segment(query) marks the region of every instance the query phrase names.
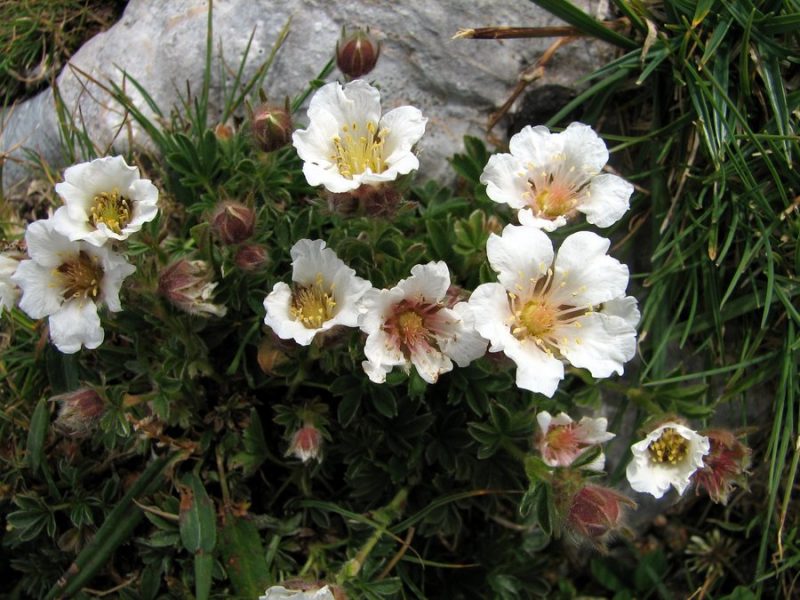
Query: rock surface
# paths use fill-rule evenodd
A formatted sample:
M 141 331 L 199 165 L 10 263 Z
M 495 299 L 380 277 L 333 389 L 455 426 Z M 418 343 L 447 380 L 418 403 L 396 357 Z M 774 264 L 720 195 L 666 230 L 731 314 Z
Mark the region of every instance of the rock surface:
M 230 87 L 251 33 L 255 31 L 244 73 L 245 81 L 254 75 L 269 53 L 286 21 L 291 17 L 290 32 L 264 82 L 265 91 L 272 100 L 298 95 L 331 57 L 342 27 L 367 26 L 383 41 L 378 66 L 367 78 L 380 84 L 385 108 L 408 104 L 419 107 L 429 119 L 428 129 L 420 145 L 422 177 L 441 177 L 451 173 L 445 159 L 461 148 L 463 134 L 483 136 L 488 114 L 502 104 L 509 95 L 521 70 L 535 61 L 553 40 L 543 39 L 515 40 L 451 40 L 459 28 L 495 25 L 540 26 L 562 24 L 532 3 L 520 0 L 487 0 L 378 2 L 371 0 L 336 3 L 319 0 L 273 0 L 268 3 L 245 0 L 216 0 L 213 12 L 214 61 L 210 98 L 212 118 L 220 114 L 225 86 Z M 122 127 L 124 113 L 94 81 L 122 83 L 124 71 L 144 86 L 165 115 L 186 95 L 187 81 L 194 94 L 200 91 L 204 67 L 208 3 L 202 0 L 130 0 L 121 20 L 110 29 L 92 38 L 73 57 L 57 79 L 58 89 L 73 120 L 84 127 L 100 153 L 124 151 L 130 143 L 147 146 L 147 136 L 135 127 Z M 52 88 L 4 113 L 0 139 L 0 155 L 9 155 L 3 170 L 3 190 L 20 189 L 30 173 L 23 148 L 27 148 L 55 167 L 65 167 Z M 533 85 L 556 84 L 574 88 L 578 79 L 607 61 L 613 48 L 590 40 L 579 40 L 559 50 L 542 80 Z M 128 81 L 127 92 L 149 117 L 153 115 Z M 605 9 L 605 4 L 584 3 L 584 8 L 596 13 Z M 305 126 L 305 114 L 302 110 L 297 124 Z M 342 77 L 336 70 L 330 77 Z

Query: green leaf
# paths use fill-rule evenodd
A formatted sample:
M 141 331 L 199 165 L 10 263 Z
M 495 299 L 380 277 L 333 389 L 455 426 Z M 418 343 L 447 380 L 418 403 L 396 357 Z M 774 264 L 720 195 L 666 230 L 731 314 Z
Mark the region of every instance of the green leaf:
M 213 554 L 200 551 L 194 555 L 195 594 L 196 600 L 207 600 L 210 595 L 214 561 Z
M 373 386 L 370 391 L 372 402 L 377 411 L 384 416 L 388 418 L 393 418 L 397 416 L 398 412 L 397 402 L 392 392 L 384 386 Z
M 142 518 L 142 511 L 134 504 L 133 500 L 152 493 L 162 484 L 162 471 L 167 465 L 171 456 L 155 459 L 138 478 L 131 488 L 108 515 L 105 521 L 93 538 L 83 549 L 70 567 L 47 594 L 46 600 L 51 600 L 57 597 L 69 597 L 86 585 L 91 579 L 106 563 L 117 546 L 129 539 L 134 529 Z
M 347 427 L 353 419 L 357 413 L 361 404 L 361 395 L 362 393 L 359 387 L 359 389 L 347 394 L 341 398 L 337 411 L 338 420 L 342 427 Z
M 219 546 L 229 578 L 237 595 L 241 597 L 256 598 L 263 594 L 264 590 L 272 583 L 265 557 L 264 548 L 257 530 L 251 521 L 226 513 L 220 533 Z
M 214 506 L 198 476 L 191 472 L 183 478 L 183 483 L 186 487 L 181 492 L 181 501 L 179 521 L 181 540 L 185 549 L 193 553 L 201 552 L 206 553 L 212 552 L 216 544 L 216 522 Z
M 49 408 L 47 399 L 42 397 L 37 404 L 32 415 L 28 432 L 26 449 L 28 465 L 34 473 L 37 473 L 42 463 L 44 443 L 49 425 Z
M 530 455 L 525 457 L 524 464 L 525 472 L 529 480 L 532 484 L 536 484 L 538 482 L 545 482 L 550 480 L 552 474 L 552 470 L 539 456 Z
M 536 499 L 536 514 L 539 525 L 543 532 L 548 535 L 553 535 L 556 528 L 555 517 L 555 508 L 553 502 L 551 485 L 545 483 L 537 486 Z

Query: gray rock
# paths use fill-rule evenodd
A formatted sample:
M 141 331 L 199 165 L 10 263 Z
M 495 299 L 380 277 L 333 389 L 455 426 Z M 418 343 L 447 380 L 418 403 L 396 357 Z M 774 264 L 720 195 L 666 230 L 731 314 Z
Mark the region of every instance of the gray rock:
M 211 119 L 219 116 L 225 87 L 230 88 L 251 32 L 255 31 L 245 71 L 247 81 L 267 57 L 282 27 L 291 16 L 290 32 L 263 84 L 273 101 L 299 94 L 331 56 L 342 27 L 367 26 L 383 41 L 378 67 L 367 77 L 380 85 L 385 108 L 408 104 L 419 107 L 429 119 L 428 131 L 419 146 L 423 177 L 443 177 L 451 173 L 445 159 L 461 149 L 463 134 L 484 136 L 488 114 L 502 104 L 509 95 L 521 70 L 535 61 L 553 40 L 541 39 L 517 40 L 451 40 L 459 28 L 495 25 L 542 26 L 561 23 L 532 3 L 518 0 L 489 0 L 378 2 L 367 0 L 339 3 L 317 0 L 216 0 L 213 15 L 214 62 L 210 95 Z M 124 111 L 93 81 L 123 83 L 123 71 L 141 83 L 166 115 L 186 93 L 187 81 L 194 94 L 200 91 L 205 60 L 207 4 L 203 0 L 130 0 L 121 21 L 84 44 L 57 78 L 58 91 L 75 123 L 84 128 L 100 153 L 123 152 L 132 144 L 151 148 L 145 133 L 136 127 L 123 127 Z M 27 148 L 55 167 L 65 166 L 52 90 L 48 90 L 4 113 L 0 151 L 8 156 L 3 173 L 3 187 L 6 192 L 21 185 L 30 174 L 23 148 Z M 559 50 L 539 85 L 554 84 L 575 88 L 578 79 L 607 61 L 613 49 L 601 43 L 581 39 Z M 152 118 L 153 114 L 128 80 L 126 88 L 136 105 Z M 304 114 L 297 120 L 304 125 Z

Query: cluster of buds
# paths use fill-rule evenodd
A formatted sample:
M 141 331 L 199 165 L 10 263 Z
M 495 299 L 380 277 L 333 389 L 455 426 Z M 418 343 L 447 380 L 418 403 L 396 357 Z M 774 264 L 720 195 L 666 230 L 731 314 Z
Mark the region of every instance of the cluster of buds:
M 214 316 L 221 317 L 226 314 L 227 309 L 211 302 L 216 283 L 212 281 L 213 271 L 205 261 L 180 259 L 167 267 L 159 274 L 158 292 L 176 307 L 190 314 L 203 317 Z
M 553 506 L 558 522 L 556 531 L 563 530 L 570 540 L 578 544 L 588 544 L 603 552 L 607 541 L 624 529 L 625 510 L 636 506 L 630 498 L 610 488 L 587 482 L 587 474 L 603 471 L 605 460 L 601 445 L 616 436 L 607 430 L 607 419 L 583 417 L 578 423 L 563 412 L 555 416 L 544 410 L 536 416 L 539 428 L 533 443 L 541 457 L 541 463 L 550 469 L 549 482 L 553 492 Z

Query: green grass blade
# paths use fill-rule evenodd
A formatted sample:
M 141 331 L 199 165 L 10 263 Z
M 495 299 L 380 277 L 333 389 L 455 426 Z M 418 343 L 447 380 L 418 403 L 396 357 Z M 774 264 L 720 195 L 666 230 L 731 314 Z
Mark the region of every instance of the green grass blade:
M 531 0 L 536 4 L 575 27 L 584 33 L 625 49 L 630 50 L 640 48 L 636 42 L 609 29 L 592 17 L 565 0 Z
M 143 516 L 143 512 L 134 504 L 134 500 L 154 492 L 162 484 L 162 472 L 170 460 L 170 455 L 156 459 L 150 463 L 131 488 L 108 515 L 105 521 L 93 538 L 83 549 L 70 567 L 46 596 L 46 600 L 51 600 L 57 597 L 67 597 L 74 594 L 90 581 L 93 576 L 105 565 L 116 548 L 128 539 Z

